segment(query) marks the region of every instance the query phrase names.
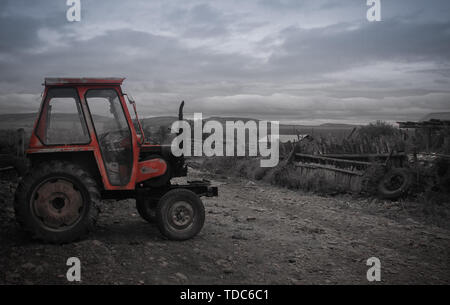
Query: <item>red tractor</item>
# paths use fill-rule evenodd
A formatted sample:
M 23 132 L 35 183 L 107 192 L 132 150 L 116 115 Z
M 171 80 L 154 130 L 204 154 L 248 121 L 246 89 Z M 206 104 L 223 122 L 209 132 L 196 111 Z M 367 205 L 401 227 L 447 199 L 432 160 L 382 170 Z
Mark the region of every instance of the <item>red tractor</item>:
M 121 85 L 124 78 L 46 78 L 42 102 L 26 154 L 31 166 L 28 172 L 21 180 L 16 192 L 14 205 L 17 220 L 23 229 L 30 234 L 32 238 L 51 243 L 67 243 L 81 238 L 93 229 L 98 215 L 98 204 L 101 199 L 135 199 L 138 212 L 142 218 L 150 222 L 156 222 L 161 233 L 169 239 L 176 240 L 185 240 L 193 237 L 202 229 L 205 218 L 204 206 L 199 196 L 217 196 L 218 190 L 205 180 L 189 182 L 183 185 L 171 184 L 171 178 L 188 175 L 183 156 L 175 157 L 171 152 L 170 146 L 154 145 L 145 142 L 144 132 L 137 116 L 135 103 L 132 98 L 122 92 Z M 179 120 L 183 119 L 182 111 L 184 103 L 179 108 Z

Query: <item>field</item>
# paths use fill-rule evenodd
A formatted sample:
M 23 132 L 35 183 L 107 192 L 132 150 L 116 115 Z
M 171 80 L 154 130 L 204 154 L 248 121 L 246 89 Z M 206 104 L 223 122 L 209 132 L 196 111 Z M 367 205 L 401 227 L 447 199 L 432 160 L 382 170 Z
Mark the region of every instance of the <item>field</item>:
M 369 141 L 351 127 L 333 128 L 328 126 L 323 127 L 298 129 L 296 133 L 314 135 L 296 143 L 281 144 L 281 162 L 276 168 L 259 168 L 259 158 L 188 158 L 189 179 L 208 179 L 219 188 L 219 197 L 205 199 L 206 225 L 195 239 L 184 242 L 171 242 L 161 236 L 155 225 L 146 223 L 137 213 L 134 200 L 101 201 L 101 213 L 97 230 L 84 240 L 66 245 L 45 245 L 30 240 L 17 226 L 12 205 L 18 178 L 14 171 L 1 172 L 0 183 L 0 284 L 66 284 L 66 259 L 77 256 L 82 260 L 82 284 L 357 284 L 366 284 L 367 258 L 375 256 L 382 261 L 382 284 L 450 284 L 450 205 L 448 201 L 449 163 L 437 160 L 417 167 L 414 191 L 395 201 L 378 199 L 374 192 L 347 189 L 344 177 L 317 169 L 305 172 L 293 166 L 288 159 L 295 151 L 312 154 L 356 152 L 379 153 L 394 150 L 409 149 L 410 145 L 402 132 L 384 136 L 378 141 Z M 15 155 L 15 130 L 1 130 L 1 154 Z M 162 130 L 147 121 L 144 127 L 155 130 L 152 137 L 162 139 Z M 161 121 L 168 122 L 173 118 L 165 118 Z
M 2 193 L 0 209 L 0 284 L 66 284 L 66 260 L 74 255 L 82 260 L 82 284 L 328 284 L 368 284 L 366 277 L 368 257 L 379 257 L 382 265 L 381 284 L 450 284 L 450 231 L 448 215 L 439 217 L 424 213 L 421 205 L 412 201 L 394 202 L 348 196 L 324 196 L 281 188 L 267 183 L 203 172 L 190 168 L 190 179 L 207 178 L 219 187 L 219 197 L 204 200 L 206 209 L 206 225 L 197 237 L 185 242 L 173 242 L 163 239 L 155 226 L 147 223 L 137 215 L 133 200 L 102 202 L 98 229 L 85 240 L 61 246 L 40 244 L 29 240 L 16 226 L 11 204 L 15 183 L 1 182 Z

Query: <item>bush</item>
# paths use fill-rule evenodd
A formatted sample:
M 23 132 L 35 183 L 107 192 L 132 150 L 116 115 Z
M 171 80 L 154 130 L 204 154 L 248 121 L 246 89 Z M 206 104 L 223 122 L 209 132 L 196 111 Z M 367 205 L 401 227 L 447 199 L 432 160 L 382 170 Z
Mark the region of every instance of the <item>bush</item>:
M 383 121 L 376 121 L 375 123 L 371 123 L 367 125 L 360 127 L 358 131 L 358 135 L 362 137 L 367 137 L 371 139 L 375 138 L 379 138 L 383 136 L 388 137 L 394 136 L 400 134 L 400 130 L 396 128 L 388 123 Z
M 385 174 L 386 172 L 385 168 L 376 164 L 372 164 L 374 165 L 369 166 L 365 172 L 362 181 L 362 192 L 370 196 L 374 196 L 378 195 L 378 185 L 380 181 Z

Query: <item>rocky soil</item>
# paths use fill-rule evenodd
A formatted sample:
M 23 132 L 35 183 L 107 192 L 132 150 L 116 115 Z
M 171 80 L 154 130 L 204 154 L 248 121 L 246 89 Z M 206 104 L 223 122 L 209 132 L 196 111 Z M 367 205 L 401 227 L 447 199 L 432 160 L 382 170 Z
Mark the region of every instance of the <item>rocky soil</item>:
M 98 230 L 82 241 L 64 245 L 46 245 L 31 241 L 17 228 L 12 207 L 12 197 L 16 184 L 5 180 L 0 183 L 0 284 L 66 284 L 67 260 L 70 256 L 81 259 L 81 278 L 83 284 L 366 284 L 367 259 L 374 256 L 381 260 L 381 283 L 398 284 L 450 284 L 450 227 L 445 212 L 437 223 L 421 213 L 417 204 L 410 202 L 389 202 L 347 196 L 327 197 L 293 191 L 258 182 L 235 178 L 229 178 L 191 170 L 191 178 L 208 178 L 219 186 L 219 198 L 204 198 L 207 215 L 204 228 L 196 238 L 183 242 L 174 242 L 163 239 L 155 225 L 148 224 L 137 215 L 133 200 L 102 202 Z

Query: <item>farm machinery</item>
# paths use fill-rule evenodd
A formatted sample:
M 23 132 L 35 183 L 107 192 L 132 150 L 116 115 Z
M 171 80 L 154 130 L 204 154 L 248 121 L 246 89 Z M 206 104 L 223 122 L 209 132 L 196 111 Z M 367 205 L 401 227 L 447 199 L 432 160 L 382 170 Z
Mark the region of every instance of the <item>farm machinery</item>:
M 171 178 L 187 176 L 187 168 L 183 156 L 177 157 L 172 154 L 170 146 L 150 144 L 145 141 L 145 135 L 137 114 L 135 101 L 121 89 L 124 78 L 46 78 L 44 91 L 39 113 L 32 132 L 28 148 L 25 153 L 31 166 L 20 182 L 16 192 L 14 205 L 17 221 L 32 238 L 51 243 L 67 243 L 82 238 L 94 228 L 98 213 L 98 202 L 103 199 L 135 199 L 138 214 L 147 221 L 156 223 L 162 235 L 171 240 L 184 240 L 192 238 L 202 229 L 205 219 L 204 207 L 200 196 L 218 196 L 218 190 L 207 181 L 191 181 L 185 184 L 171 184 Z M 179 120 L 183 119 L 183 101 L 179 110 Z
M 396 137 L 390 137 L 389 135 L 369 136 L 360 133 L 355 127 L 347 137 L 339 140 L 335 138 L 320 138 L 316 139 L 310 136 L 298 142 L 292 148 L 288 159 L 295 167 L 307 185 L 308 181 L 321 181 L 322 185 L 328 185 L 331 189 L 339 191 L 348 191 L 354 193 L 364 193 L 384 199 L 390 199 L 394 200 L 406 196 L 414 183 L 415 179 L 413 163 L 409 160 L 411 156 L 404 149 L 405 144 Z

